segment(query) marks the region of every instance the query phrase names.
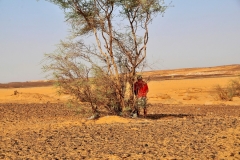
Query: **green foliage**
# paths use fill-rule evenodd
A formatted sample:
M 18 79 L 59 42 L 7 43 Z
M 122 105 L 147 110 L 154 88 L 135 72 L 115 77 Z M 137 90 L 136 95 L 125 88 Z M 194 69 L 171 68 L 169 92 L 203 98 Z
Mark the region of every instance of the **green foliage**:
M 122 16 L 131 17 L 136 16 L 137 19 L 140 20 L 148 18 L 150 19 L 154 17 L 151 16 L 153 16 L 160 13 L 164 13 L 168 6 L 164 5 L 164 1 L 162 0 L 120 0 L 118 4 L 118 6 L 122 7 L 123 9 L 121 12 Z M 134 11 L 135 15 L 132 14 Z
M 141 23 L 147 19 L 148 22 L 150 22 L 154 16 L 160 13 L 164 13 L 168 6 L 164 4 L 164 0 L 102 0 L 96 0 L 98 1 L 90 0 L 46 0 L 57 5 L 64 10 L 66 20 L 70 23 L 76 34 L 81 35 L 86 35 L 94 32 L 94 29 L 98 29 L 102 30 L 103 28 L 108 29 L 104 26 L 107 25 L 108 21 L 107 17 L 109 17 L 112 21 L 115 16 L 112 16 L 114 10 L 118 10 L 121 14 L 116 16 L 119 16 L 131 18 L 132 23 L 134 22 L 140 21 Z M 115 11 L 114 14 L 118 14 Z

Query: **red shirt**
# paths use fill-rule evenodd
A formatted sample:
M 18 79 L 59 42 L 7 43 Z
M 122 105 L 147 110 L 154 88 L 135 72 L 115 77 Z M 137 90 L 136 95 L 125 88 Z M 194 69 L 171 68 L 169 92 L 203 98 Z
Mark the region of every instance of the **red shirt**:
M 141 97 L 146 97 L 148 91 L 148 87 L 147 83 L 141 80 L 140 80 L 136 82 L 135 81 L 134 88 L 134 93 L 136 93 L 138 98 Z

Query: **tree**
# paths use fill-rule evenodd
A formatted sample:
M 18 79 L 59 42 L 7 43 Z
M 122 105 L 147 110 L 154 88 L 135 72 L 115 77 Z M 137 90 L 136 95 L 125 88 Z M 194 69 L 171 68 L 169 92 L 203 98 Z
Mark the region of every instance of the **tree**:
M 147 53 L 147 44 L 149 39 L 149 35 L 148 25 L 152 22 L 153 18 L 159 14 L 163 14 L 167 7 L 164 4 L 164 0 L 47 0 L 63 8 L 67 21 L 72 27 L 72 34 L 68 41 L 61 42 L 56 53 L 46 55 L 46 59 L 51 61 L 44 66 L 44 71 L 53 71 L 54 78 L 58 83 L 61 92 L 70 94 L 80 101 L 85 101 L 91 104 L 93 111 L 96 111 L 96 106 L 104 106 L 110 109 L 114 108 L 114 112 L 120 111 L 127 106 L 132 108 L 134 103 L 133 88 L 134 79 L 138 70 L 143 66 Z M 82 39 L 91 39 L 93 37 L 95 42 L 89 44 Z

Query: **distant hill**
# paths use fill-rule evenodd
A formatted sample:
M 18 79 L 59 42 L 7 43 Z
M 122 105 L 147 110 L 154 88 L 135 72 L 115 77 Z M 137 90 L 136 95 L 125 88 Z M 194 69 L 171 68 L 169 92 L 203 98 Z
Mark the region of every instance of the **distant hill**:
M 159 70 L 143 72 L 142 75 L 145 77 L 150 77 L 151 80 L 161 80 L 174 79 L 183 79 L 190 78 L 188 79 L 197 78 L 204 78 L 215 77 L 232 76 L 236 76 L 240 75 L 240 64 L 236 64 L 232 65 L 228 65 L 212 67 L 192 68 L 187 68 L 168 70 Z M 41 80 L 37 81 L 19 82 L 14 82 L 2 84 L 0 82 L 0 88 L 17 88 L 36 87 L 51 86 L 55 82 L 51 81 L 48 81 Z
M 26 81 L 28 82 L 14 82 L 2 84 L 0 82 L 0 88 L 20 88 L 35 87 L 41 87 L 54 85 L 52 84 L 55 82 L 51 81 L 28 81 L 30 82 Z
M 143 75 L 143 76 L 147 77 L 151 77 L 152 80 L 175 78 L 185 78 L 183 79 L 190 78 L 204 78 L 217 77 L 232 76 L 236 76 L 240 75 L 240 64 L 235 64 L 233 65 L 228 65 L 211 67 L 193 68 L 187 68 L 168 70 L 160 70 L 144 72 Z

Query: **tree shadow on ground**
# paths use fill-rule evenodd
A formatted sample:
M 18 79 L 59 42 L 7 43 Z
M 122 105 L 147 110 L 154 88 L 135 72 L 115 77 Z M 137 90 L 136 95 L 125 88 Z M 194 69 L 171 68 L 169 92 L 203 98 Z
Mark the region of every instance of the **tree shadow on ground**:
M 180 118 L 191 117 L 194 115 L 190 114 L 148 114 L 146 117 L 146 119 L 150 119 L 154 120 L 166 118 Z

